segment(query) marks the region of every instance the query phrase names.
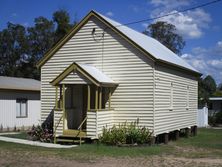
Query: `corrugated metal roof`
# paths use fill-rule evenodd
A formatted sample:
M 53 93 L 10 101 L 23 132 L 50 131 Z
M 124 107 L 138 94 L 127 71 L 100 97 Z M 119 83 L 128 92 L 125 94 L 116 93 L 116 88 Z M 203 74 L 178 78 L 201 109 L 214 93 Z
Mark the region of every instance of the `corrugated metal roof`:
M 158 41 L 155 39 L 136 31 L 113 20 L 97 12 L 95 12 L 99 15 L 105 20 L 109 23 L 115 27 L 121 32 L 145 50 L 155 58 L 159 60 L 160 60 L 174 64 L 199 73 L 201 73 L 200 72 L 187 63 L 187 62 L 170 50 Z
M 0 76 L 0 89 L 4 89 L 21 90 L 25 90 L 36 91 L 40 91 L 41 86 L 41 82 L 37 80 L 33 79 L 23 78 L 10 77 Z
M 95 67 L 91 65 L 85 64 L 75 63 L 77 64 L 89 74 L 100 83 L 107 83 L 116 84 L 113 80 L 106 75 Z

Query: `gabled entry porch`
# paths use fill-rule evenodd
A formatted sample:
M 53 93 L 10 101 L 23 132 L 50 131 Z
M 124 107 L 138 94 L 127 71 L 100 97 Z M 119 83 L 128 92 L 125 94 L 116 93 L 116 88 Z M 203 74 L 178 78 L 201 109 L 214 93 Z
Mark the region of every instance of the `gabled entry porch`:
M 55 138 L 61 136 L 85 137 L 92 138 L 97 138 L 102 132 L 102 128 L 105 126 L 111 127 L 113 123 L 112 115 L 114 110 L 111 106 L 111 96 L 118 84 L 111 79 L 99 70 L 93 66 L 84 64 L 73 63 L 50 83 L 56 88 L 55 98 L 54 121 L 54 134 Z

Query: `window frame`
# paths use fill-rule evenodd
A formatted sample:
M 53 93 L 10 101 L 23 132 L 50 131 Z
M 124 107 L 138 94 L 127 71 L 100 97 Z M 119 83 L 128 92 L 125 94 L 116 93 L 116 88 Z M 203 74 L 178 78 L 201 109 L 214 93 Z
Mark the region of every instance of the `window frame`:
M 190 107 L 189 102 L 190 98 L 189 97 L 190 89 L 189 85 L 187 85 L 187 89 L 186 102 L 186 108 L 188 111 Z
M 28 99 L 26 98 L 17 98 L 16 100 L 16 118 L 27 118 L 28 116 Z M 26 105 L 25 106 L 25 116 L 22 116 L 22 107 L 21 106 L 23 105 L 21 105 L 24 100 Z M 17 110 L 17 103 L 19 103 L 19 117 L 17 114 L 18 113 Z
M 173 82 L 171 82 L 170 85 L 170 103 L 169 110 L 172 111 L 173 109 Z

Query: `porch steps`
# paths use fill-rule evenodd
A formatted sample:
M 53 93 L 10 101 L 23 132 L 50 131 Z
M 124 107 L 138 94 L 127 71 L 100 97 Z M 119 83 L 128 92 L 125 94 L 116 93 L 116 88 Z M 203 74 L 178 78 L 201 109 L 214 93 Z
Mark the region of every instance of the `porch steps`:
M 64 130 L 63 133 L 64 134 L 57 137 L 56 138 L 56 143 L 72 144 L 81 144 L 85 143 L 85 140 L 89 138 L 86 137 L 86 132 L 77 130 Z
M 64 129 L 63 134 L 62 136 L 73 137 L 86 137 L 86 133 L 83 129 L 83 131 L 75 130 L 65 130 Z

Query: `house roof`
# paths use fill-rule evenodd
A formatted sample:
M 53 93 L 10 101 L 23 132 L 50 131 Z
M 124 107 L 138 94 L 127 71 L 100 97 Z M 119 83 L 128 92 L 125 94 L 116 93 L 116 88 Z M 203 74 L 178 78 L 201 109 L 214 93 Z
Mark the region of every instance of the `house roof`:
M 61 41 L 57 43 L 57 45 L 48 52 L 46 54 L 39 62 L 36 66 L 41 67 L 56 51 L 63 46 L 63 44 L 69 40 L 88 20 L 91 16 L 95 16 L 96 17 L 100 20 L 104 22 L 107 26 L 116 31 L 127 39 L 139 49 L 141 50 L 150 56 L 155 60 L 153 61 L 161 62 L 169 64 L 173 66 L 179 67 L 183 69 L 188 70 L 197 74 L 200 75 L 200 72 L 194 68 L 190 65 L 184 60 L 155 39 L 136 31 L 113 20 L 97 12 L 93 11 L 90 11 L 79 24 L 70 31 L 70 33 L 65 36 Z
M 100 83 L 104 84 L 107 83 L 112 84 L 116 84 L 113 80 L 106 75 L 95 67 L 91 65 L 86 64 L 76 63 L 77 64 L 85 71 Z
M 154 57 L 159 60 L 161 60 L 172 63 L 199 73 L 199 71 L 198 71 L 190 65 L 184 60 L 173 52 L 158 41 L 155 39 L 144 34 L 134 30 L 115 21 L 101 14 L 97 13 L 98 14 L 104 19 L 110 23 L 111 24 L 128 37 L 133 41 L 135 42 L 141 47 L 149 53 Z
M 33 79 L 24 78 L 8 77 L 4 76 L 0 76 L 0 89 L 15 90 L 23 90 L 36 91 L 40 91 L 41 86 L 41 82 L 37 80 Z
M 71 73 L 74 72 L 78 71 L 79 72 L 85 77 L 92 82 L 98 86 L 105 85 L 116 85 L 117 83 L 112 80 L 112 79 L 105 75 L 105 74 L 95 67 L 91 65 L 87 64 L 83 64 L 74 62 L 68 67 L 59 75 L 52 81 L 51 82 L 52 85 L 57 85 Z M 74 82 L 73 84 L 75 84 Z
M 209 100 L 212 101 L 222 101 L 222 97 L 210 97 Z

